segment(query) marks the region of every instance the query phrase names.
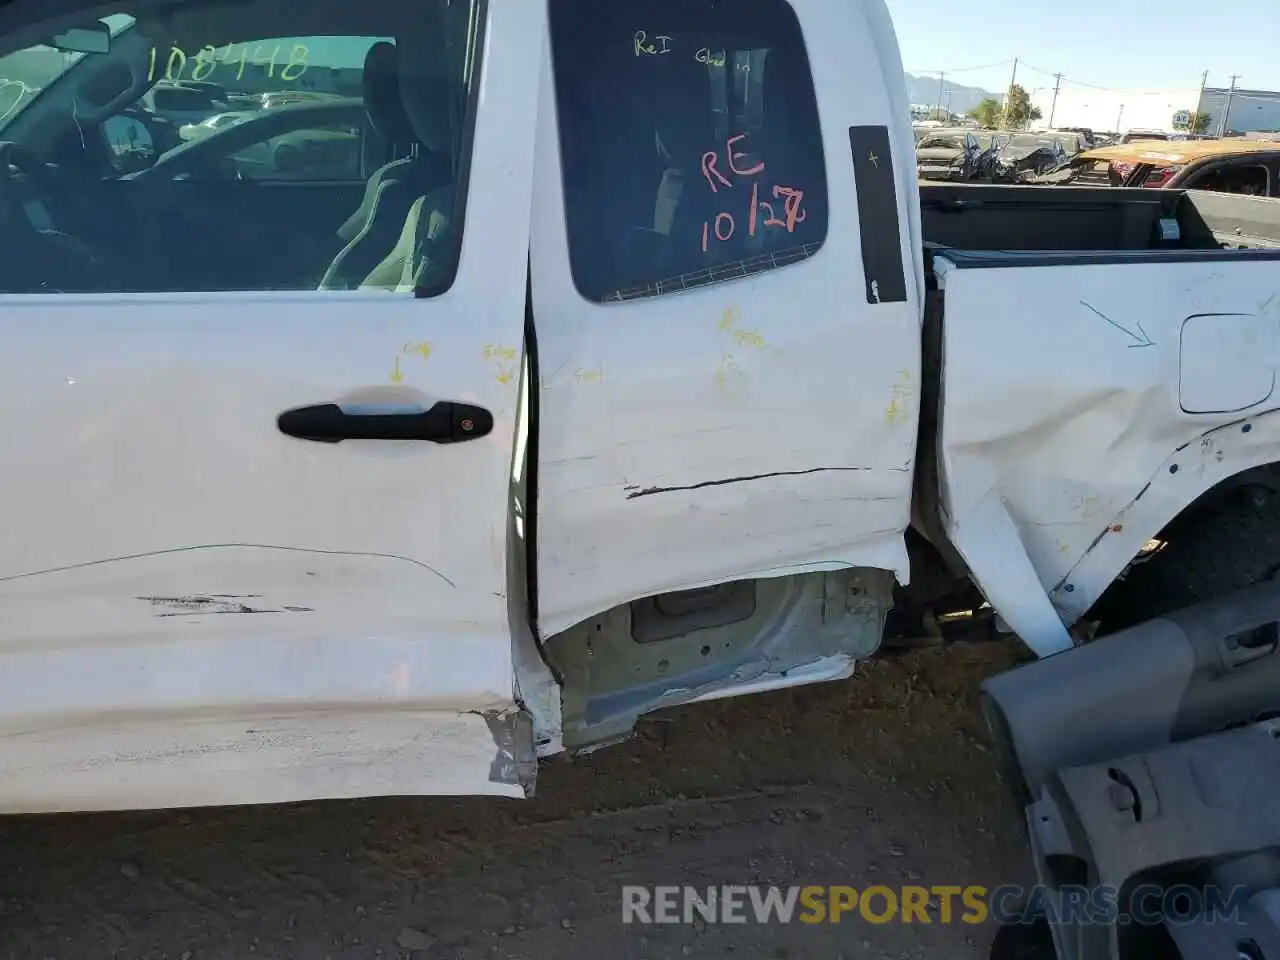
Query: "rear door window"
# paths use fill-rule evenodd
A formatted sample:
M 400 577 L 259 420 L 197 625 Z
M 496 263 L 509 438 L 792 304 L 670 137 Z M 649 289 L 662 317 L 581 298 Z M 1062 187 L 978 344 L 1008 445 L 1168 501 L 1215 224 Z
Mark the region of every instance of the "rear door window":
M 550 0 L 558 116 L 572 275 L 580 293 L 594 302 L 652 296 L 775 268 L 809 257 L 821 247 L 827 232 L 826 177 L 816 101 L 804 42 L 796 16 L 786 0 L 759 0 L 744 6 L 703 0 L 651 0 L 622 4 Z

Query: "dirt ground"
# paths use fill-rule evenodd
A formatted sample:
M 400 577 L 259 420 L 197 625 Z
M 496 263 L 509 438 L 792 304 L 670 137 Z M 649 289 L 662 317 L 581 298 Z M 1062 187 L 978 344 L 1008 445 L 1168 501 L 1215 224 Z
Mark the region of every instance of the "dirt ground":
M 997 780 L 984 728 L 975 711 L 977 682 L 1015 661 L 1012 646 L 981 644 L 927 650 L 870 663 L 851 681 L 687 708 L 643 722 L 635 740 L 584 758 L 549 760 L 540 771 L 537 798 L 529 802 L 413 799 L 122 815 L 0 819 L 0 956 L 22 960 L 329 958 L 628 960 L 690 957 L 753 960 L 966 960 L 986 957 L 993 930 L 965 925 L 771 924 L 623 926 L 619 889 L 625 884 L 985 884 L 1030 880 L 1017 812 Z

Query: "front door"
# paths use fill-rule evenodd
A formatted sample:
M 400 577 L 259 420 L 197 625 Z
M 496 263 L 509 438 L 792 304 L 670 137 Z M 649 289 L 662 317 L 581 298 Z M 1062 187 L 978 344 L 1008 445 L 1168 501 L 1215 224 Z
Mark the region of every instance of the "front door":
M 36 0 L 6 6 L 0 76 L 28 71 L 0 128 L 22 151 L 4 192 L 3 394 L 0 505 L 0 731 L 0 808 L 26 810 L 268 801 L 373 794 L 524 792 L 524 776 L 511 764 L 513 692 L 506 567 L 512 450 L 523 330 L 532 145 L 544 12 L 520 0 L 373 0 L 309 3 L 122 0 L 106 11 L 113 35 L 108 53 L 26 46 L 46 15 Z M 174 125 L 142 101 L 151 84 L 207 90 L 233 122 L 188 128 L 175 149 L 191 151 L 193 138 L 231 138 L 151 177 L 154 132 Z M 270 111 L 341 111 L 360 103 L 390 148 L 371 159 L 361 124 L 269 121 L 261 144 L 236 135 Z M 377 215 L 338 235 L 360 198 Z M 316 287 L 364 239 L 337 282 Z M 147 87 L 119 88 L 122 65 Z M 283 201 L 311 194 L 305 216 Z

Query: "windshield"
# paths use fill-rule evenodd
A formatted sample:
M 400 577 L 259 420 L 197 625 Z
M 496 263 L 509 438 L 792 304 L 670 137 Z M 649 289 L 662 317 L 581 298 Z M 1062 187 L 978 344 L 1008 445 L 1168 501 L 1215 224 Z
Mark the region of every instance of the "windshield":
M 963 149 L 963 139 L 958 136 L 942 136 L 934 135 L 923 138 L 918 145 L 920 149 L 933 148 L 941 148 L 958 150 Z
M 0 56 L 0 130 L 4 129 L 43 89 L 55 81 L 88 54 L 63 51 L 44 45 L 34 45 Z M 133 26 L 136 20 L 128 14 L 117 14 L 102 18 L 113 38 Z
M 1060 141 L 1056 138 L 1028 134 L 1012 136 L 1008 142 L 1007 146 L 1016 149 L 1035 149 L 1043 147 L 1053 148 L 1060 145 Z

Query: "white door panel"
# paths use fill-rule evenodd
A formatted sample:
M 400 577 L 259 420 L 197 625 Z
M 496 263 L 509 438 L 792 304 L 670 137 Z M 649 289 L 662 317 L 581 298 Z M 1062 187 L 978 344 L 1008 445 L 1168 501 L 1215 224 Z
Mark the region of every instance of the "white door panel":
M 183 294 L 161 302 L 52 299 L 5 306 L 8 353 L 23 360 L 0 412 L 4 418 L 6 498 L 14 509 L 0 533 L 0 577 L 57 576 L 57 570 L 119 558 L 177 551 L 168 562 L 198 582 L 200 567 L 222 568 L 217 551 L 226 545 L 344 554 L 352 565 L 384 557 L 412 566 L 418 582 L 412 593 L 395 590 L 410 612 L 430 602 L 433 622 L 492 625 L 506 613 L 490 586 L 501 572 L 514 385 L 499 383 L 483 356 L 485 328 L 463 327 L 456 319 L 467 307 L 465 288 L 431 301 L 377 294 L 282 295 L 194 302 Z M 290 408 L 327 401 L 431 406 L 435 400 L 465 400 L 495 411 L 498 429 L 481 440 L 448 445 L 410 441 L 347 440 L 335 445 L 286 438 L 277 428 L 276 415 Z M 493 340 L 519 340 L 522 305 L 513 297 L 505 332 L 495 315 Z M 194 594 L 218 594 L 217 584 L 185 583 Z M 429 343 L 429 358 L 404 350 Z M 126 597 L 116 615 L 128 618 Z M 514 257 L 513 277 L 523 269 Z
M 611 235 L 582 244 L 565 207 L 598 196 L 561 154 L 555 83 L 543 77 L 533 235 L 533 299 L 541 378 L 538 495 L 539 628 L 550 636 L 595 613 L 644 596 L 734 580 L 850 566 L 888 567 L 907 577 L 901 534 L 907 522 L 914 460 L 919 368 L 918 301 L 909 253 L 899 259 L 900 300 L 871 304 L 865 274 L 849 128 L 884 119 L 888 104 L 873 49 L 824 48 L 812 39 L 823 34 L 860 37 L 867 31 L 859 11 L 796 3 L 815 83 L 824 92 L 813 129 L 825 158 L 813 183 L 788 182 L 798 154 L 816 149 L 768 132 L 785 111 L 765 78 L 762 122 L 762 169 L 727 186 L 704 168 L 683 177 L 683 204 L 710 201 L 709 214 L 681 224 L 679 211 L 664 244 L 696 237 L 699 221 L 727 235 L 732 228 L 714 211 L 733 212 L 733 230 L 749 233 L 747 262 L 707 261 L 703 272 L 663 278 L 644 295 L 584 296 L 576 287 L 571 245 L 608 246 Z M 617 108 L 630 117 L 652 108 L 659 131 L 693 158 L 714 151 L 718 171 L 752 169 L 760 160 L 737 153 L 755 142 L 688 134 L 703 119 L 683 109 L 687 125 L 665 128 L 671 112 L 697 98 L 668 92 L 665 83 L 706 83 L 705 72 L 668 81 L 648 71 L 695 62 L 697 50 L 715 44 L 678 19 L 679 6 L 650 2 L 628 16 L 652 20 L 673 51 L 611 70 L 632 55 L 614 29 L 586 46 L 599 51 L 600 96 L 635 96 Z M 655 196 L 663 169 L 638 168 L 654 153 L 654 131 L 641 120 L 613 137 L 631 144 L 631 153 L 586 172 L 619 185 L 602 199 L 622 207 L 632 191 Z M 829 213 L 825 236 L 794 232 L 803 249 L 767 240 L 765 230 L 782 231 L 784 199 L 752 216 L 753 205 L 776 187 L 807 190 L 801 215 Z M 752 49 L 734 55 L 726 71 L 739 76 L 768 67 L 772 33 L 738 24 Z M 913 186 L 902 182 L 887 201 L 898 222 L 881 224 L 895 250 L 905 250 L 897 223 L 908 225 Z M 664 218 L 661 199 L 647 202 L 657 233 Z M 584 54 L 564 62 L 555 67 L 576 78 Z M 741 114 L 749 116 L 761 88 L 749 87 Z M 800 137 L 803 111 L 791 110 L 792 140 Z M 578 124 L 573 98 L 559 124 Z M 645 203 L 636 201 L 633 214 L 647 227 Z M 696 64 L 715 77 L 715 55 Z M 619 214 L 619 233 L 638 226 Z M 603 124 L 584 106 L 582 123 Z M 893 169 L 886 146 L 883 171 Z
M 0 731 L 24 730 L 36 739 L 0 752 L 0 809 L 84 809 L 200 802 L 253 802 L 400 792 L 521 793 L 528 784 L 500 761 L 516 737 L 507 568 L 512 464 L 525 310 L 532 150 L 544 11 L 518 0 L 490 0 L 478 75 L 473 75 L 474 130 L 458 132 L 470 158 L 460 262 L 451 286 L 434 296 L 384 290 L 170 293 L 159 278 L 155 293 L 1 296 L 6 392 L 0 401 L 3 501 L 0 528 Z M 438 401 L 469 404 L 492 414 L 492 431 L 465 442 L 369 439 L 316 442 L 285 435 L 276 419 L 285 411 L 329 403 L 356 417 L 428 410 Z M 299 27 L 323 35 L 330 6 L 320 4 Z M 199 774 L 220 779 L 216 790 L 187 789 L 179 780 Z M 132 752 L 147 759 L 122 773 L 112 758 Z M 265 736 L 273 745 L 257 762 L 241 761 Z M 460 24 L 477 9 L 451 0 Z M 43 736 L 52 726 L 94 735 Z M 466 33 L 465 58 L 476 58 L 474 33 Z M 419 62 L 405 54 L 401 78 Z M 46 749 L 38 765 L 23 752 Z

